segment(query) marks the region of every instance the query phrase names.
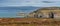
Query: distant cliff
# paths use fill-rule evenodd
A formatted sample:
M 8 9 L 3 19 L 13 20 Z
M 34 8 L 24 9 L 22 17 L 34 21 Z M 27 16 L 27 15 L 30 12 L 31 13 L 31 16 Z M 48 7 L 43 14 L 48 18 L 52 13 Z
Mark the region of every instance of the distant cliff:
M 60 7 L 44 7 L 37 9 L 38 10 L 31 12 L 34 13 L 35 13 L 41 10 L 60 10 Z
M 51 16 L 53 14 L 54 15 L 54 17 L 58 17 L 59 14 L 59 17 L 60 17 L 59 13 L 60 14 L 60 7 L 43 7 L 43 8 L 40 8 L 35 11 L 33 11 L 33 12 L 29 13 L 29 17 L 40 17 L 41 18 L 41 17 L 46 17 L 49 18 L 49 17 L 53 17 L 53 16 Z M 53 13 L 51 14 L 51 13 Z

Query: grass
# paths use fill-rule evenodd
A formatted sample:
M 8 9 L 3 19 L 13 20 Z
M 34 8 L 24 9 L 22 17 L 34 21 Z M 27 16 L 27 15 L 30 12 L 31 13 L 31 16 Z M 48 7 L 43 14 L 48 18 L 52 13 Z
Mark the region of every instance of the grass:
M 9 21 L 4 23 L 5 20 L 6 22 L 6 19 L 1 22 L 0 25 L 1 26 L 60 26 L 60 21 L 57 21 L 51 18 L 18 18 L 18 21 L 16 18 L 10 19 L 12 18 L 8 19 Z

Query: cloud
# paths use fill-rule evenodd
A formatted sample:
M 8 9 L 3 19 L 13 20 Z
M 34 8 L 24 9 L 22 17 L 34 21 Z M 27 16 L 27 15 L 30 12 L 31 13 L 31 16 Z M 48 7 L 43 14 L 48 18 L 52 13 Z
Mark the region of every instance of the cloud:
M 44 3 L 54 3 L 56 2 L 50 1 L 41 1 Z
M 4 6 L 6 7 L 6 6 L 36 6 L 39 7 L 40 6 L 41 7 L 41 6 L 60 6 L 60 0 L 0 0 L 0 7 L 3 7 Z M 48 1 L 44 3 L 43 1 Z M 50 1 L 52 1 L 50 2 Z M 48 2 L 49 1 L 49 2 Z M 54 2 L 54 3 L 53 3 Z

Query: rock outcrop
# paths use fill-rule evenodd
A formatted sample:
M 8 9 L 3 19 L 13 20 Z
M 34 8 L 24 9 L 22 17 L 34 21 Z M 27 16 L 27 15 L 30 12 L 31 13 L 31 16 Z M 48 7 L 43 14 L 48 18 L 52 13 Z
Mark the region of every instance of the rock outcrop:
M 42 8 L 37 9 L 39 10 L 34 11 L 27 16 L 31 17 L 42 18 L 60 18 L 60 7 L 44 7 Z

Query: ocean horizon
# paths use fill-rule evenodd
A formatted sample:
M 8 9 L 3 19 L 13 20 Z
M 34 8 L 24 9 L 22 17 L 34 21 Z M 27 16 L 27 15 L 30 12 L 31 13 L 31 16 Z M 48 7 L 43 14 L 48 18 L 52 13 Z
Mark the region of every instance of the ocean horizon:
M 27 6 L 23 7 L 0 7 L 0 18 L 3 17 L 18 17 L 17 14 L 19 12 L 29 13 L 33 11 L 39 7 L 36 7 Z M 20 15 L 19 17 L 21 17 Z

